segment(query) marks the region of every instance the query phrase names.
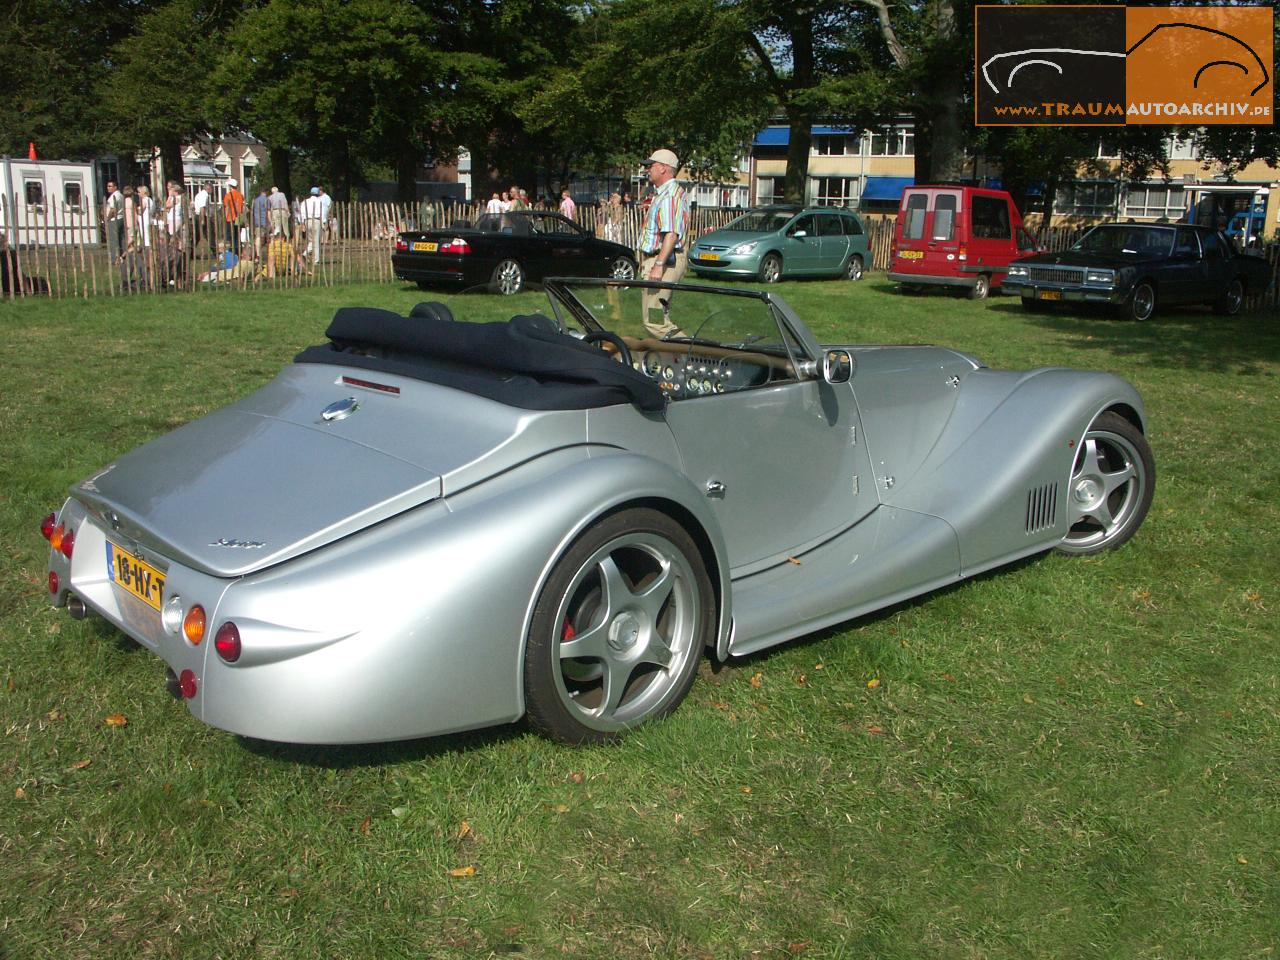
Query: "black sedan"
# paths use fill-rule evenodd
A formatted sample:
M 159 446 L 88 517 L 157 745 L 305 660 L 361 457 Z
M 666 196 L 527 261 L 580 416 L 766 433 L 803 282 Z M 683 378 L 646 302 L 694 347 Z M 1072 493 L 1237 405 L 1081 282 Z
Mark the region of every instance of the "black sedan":
M 1023 307 L 1042 310 L 1056 303 L 1087 302 L 1109 304 L 1133 320 L 1148 320 L 1160 305 L 1206 303 L 1225 316 L 1239 313 L 1247 296 L 1265 290 L 1271 281 L 1271 269 L 1261 257 L 1236 252 L 1222 234 L 1209 228 L 1183 224 L 1112 223 L 1096 226 L 1066 252 L 1041 254 L 1013 261 L 1004 282 L 1004 290 L 1021 294 Z
M 520 292 L 529 280 L 536 282 L 548 276 L 610 277 L 618 279 L 633 279 L 637 266 L 634 252 L 625 246 L 596 238 L 563 216 L 551 212 L 517 211 L 482 215 L 474 226 L 463 220 L 444 230 L 402 232 L 397 239 L 391 265 L 397 278 L 417 283 L 422 289 L 438 286 L 473 287 L 488 284 L 492 291 L 510 295 Z

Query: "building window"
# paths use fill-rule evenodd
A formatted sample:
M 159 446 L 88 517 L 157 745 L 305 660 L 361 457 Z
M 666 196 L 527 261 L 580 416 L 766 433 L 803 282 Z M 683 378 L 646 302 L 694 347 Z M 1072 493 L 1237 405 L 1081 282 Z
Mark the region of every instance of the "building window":
M 901 156 L 914 155 L 914 132 L 900 128 L 885 132 L 872 133 L 869 138 L 869 155 L 874 156 Z
M 1195 160 L 1199 159 L 1197 147 L 1192 137 L 1181 138 L 1175 136 L 1165 142 L 1169 160 Z
M 252 183 L 256 172 L 256 164 L 241 163 L 244 184 L 247 190 Z
M 784 184 L 785 178 L 781 176 L 766 176 L 757 178 L 757 203 L 762 205 L 783 202 L 785 194 Z
M 1114 182 L 1076 182 L 1060 188 L 1055 199 L 1054 208 L 1056 213 L 1067 215 L 1098 217 L 1114 215 L 1117 201 L 1117 188 Z
M 64 193 L 64 204 L 73 212 L 78 213 L 82 212 L 83 200 L 83 196 L 82 183 L 77 180 L 64 181 L 63 187 Z
M 1120 159 L 1120 148 L 1115 144 L 1101 139 L 1098 146 L 1097 159 Z
M 857 156 L 860 138 L 856 135 L 831 135 L 823 134 L 813 136 L 813 153 L 819 156 Z
M 45 201 L 43 181 L 37 180 L 26 180 L 24 184 L 26 203 L 29 206 L 42 206 Z
M 831 206 L 844 206 L 856 202 L 858 198 L 858 179 L 853 177 L 817 177 L 811 179 L 813 202 L 818 205 Z
M 1164 186 L 1149 186 L 1137 185 L 1129 188 L 1125 201 L 1124 212 L 1126 216 L 1138 218 L 1163 218 L 1171 220 L 1179 220 L 1185 212 L 1187 205 L 1186 190 L 1180 187 Z

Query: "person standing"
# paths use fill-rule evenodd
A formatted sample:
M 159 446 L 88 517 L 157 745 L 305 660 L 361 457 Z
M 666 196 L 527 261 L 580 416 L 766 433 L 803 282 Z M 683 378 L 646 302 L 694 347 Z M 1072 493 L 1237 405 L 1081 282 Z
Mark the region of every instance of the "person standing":
M 208 207 L 210 199 L 210 195 L 206 185 L 201 183 L 193 198 L 191 209 L 194 230 L 193 251 L 208 236 Z
M 268 192 L 265 186 L 261 186 L 258 194 L 251 203 L 250 212 L 250 218 L 255 254 L 255 259 L 260 259 L 270 231 L 270 209 Z
M 679 166 L 677 156 L 668 149 L 658 149 L 644 163 L 649 181 L 655 189 L 645 220 L 639 246 L 642 257 L 640 279 L 669 283 L 678 283 L 687 271 L 687 255 L 685 244 L 690 222 L 690 209 L 685 191 L 674 178 Z M 646 290 L 643 295 L 644 323 L 651 333 L 659 337 L 677 330 L 670 320 L 669 314 L 672 292 L 668 290 Z M 662 312 L 661 323 L 653 323 L 651 311 L 660 307 Z
M 239 228 L 239 222 L 245 207 L 245 197 L 238 189 L 238 181 L 232 178 L 227 181 L 227 189 L 224 193 L 222 202 L 223 216 L 225 221 L 228 246 L 239 256 L 241 247 Z
M 137 282 L 141 288 L 149 289 L 151 284 L 152 234 L 154 210 L 154 203 L 149 193 L 149 187 L 140 184 L 136 191 L 136 202 L 138 227 L 136 233 L 138 254 L 137 263 Z
M 511 200 L 509 210 L 520 210 L 527 209 L 528 206 L 524 199 L 524 194 L 517 185 L 513 184 L 509 191 Z
M 490 214 L 501 214 L 504 210 L 504 204 L 498 192 L 494 191 L 491 198 L 488 202 L 486 208 L 486 212 Z
M 281 234 L 287 236 L 289 232 L 289 203 L 287 198 L 277 186 L 272 185 L 268 199 L 269 217 L 272 234 L 278 230 Z
M 336 218 L 331 213 L 332 199 L 322 187 L 317 187 L 321 204 L 321 215 L 325 241 L 329 242 L 336 238 Z
M 174 251 L 181 251 L 184 245 L 182 232 L 184 217 L 184 197 L 182 187 L 175 182 L 169 186 L 164 208 L 165 212 L 164 219 L 166 232 L 170 245 Z
M 104 206 L 103 216 L 108 254 L 111 264 L 117 263 L 122 255 L 124 248 L 125 231 L 124 218 L 124 197 L 113 180 L 106 183 L 106 200 Z
M 563 188 L 561 195 L 561 201 L 559 205 L 559 211 L 561 215 L 570 220 L 574 220 L 576 215 L 576 205 L 572 198 L 568 188 Z
M 614 191 L 604 205 L 603 213 L 604 221 L 604 234 L 606 240 L 620 243 L 622 210 L 620 193 Z
M 307 245 L 305 253 L 313 264 L 318 264 L 320 255 L 321 237 L 324 221 L 324 208 L 320 196 L 320 187 L 312 187 L 309 196 L 302 204 L 301 215 L 304 226 Z

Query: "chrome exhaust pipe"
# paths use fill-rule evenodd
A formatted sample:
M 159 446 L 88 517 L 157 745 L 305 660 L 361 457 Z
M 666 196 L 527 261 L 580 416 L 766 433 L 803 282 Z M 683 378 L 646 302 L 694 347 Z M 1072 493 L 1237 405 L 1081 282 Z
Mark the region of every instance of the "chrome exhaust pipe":
M 86 617 L 87 611 L 86 604 L 78 597 L 73 595 L 68 597 L 67 604 L 68 611 L 71 617 L 76 620 L 82 620 Z

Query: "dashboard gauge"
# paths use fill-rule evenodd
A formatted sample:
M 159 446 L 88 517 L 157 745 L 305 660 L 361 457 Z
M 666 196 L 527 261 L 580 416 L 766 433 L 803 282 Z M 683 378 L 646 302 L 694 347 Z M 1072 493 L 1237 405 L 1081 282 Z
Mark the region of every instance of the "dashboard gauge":
M 648 376 L 652 378 L 657 378 L 662 371 L 662 359 L 660 355 L 654 352 L 648 352 L 644 355 L 643 364 L 643 372 Z
M 714 392 L 718 394 L 725 392 L 726 388 L 724 382 L 718 382 L 714 384 Z
M 670 380 L 675 380 L 676 372 L 672 366 L 668 365 L 663 369 L 662 374 L 665 379 Z
M 691 377 L 687 379 L 687 384 L 690 391 L 696 394 L 700 394 L 702 391 L 702 381 L 696 377 Z

